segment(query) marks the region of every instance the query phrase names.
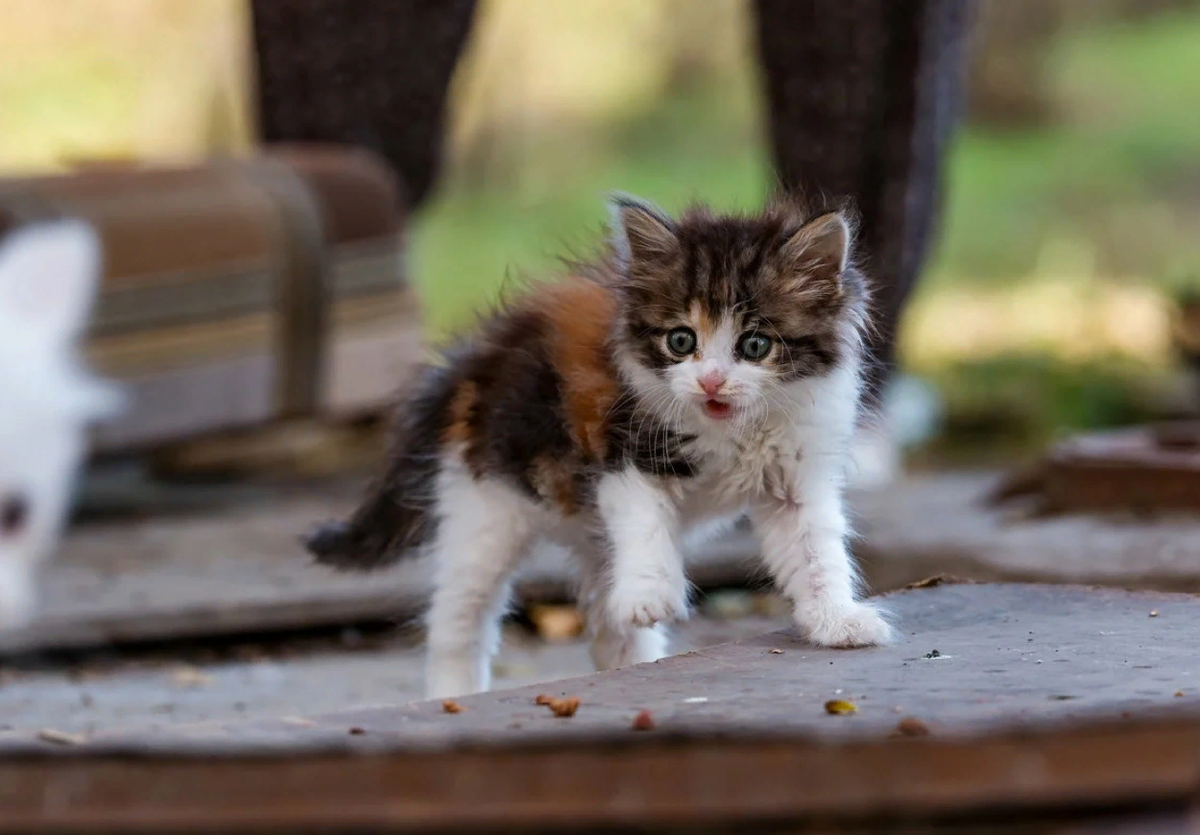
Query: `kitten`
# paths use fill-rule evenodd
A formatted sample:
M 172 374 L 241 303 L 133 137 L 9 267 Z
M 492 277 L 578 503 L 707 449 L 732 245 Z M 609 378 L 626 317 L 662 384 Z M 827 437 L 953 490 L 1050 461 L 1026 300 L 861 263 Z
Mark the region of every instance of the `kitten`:
M 387 472 L 349 522 L 328 524 L 312 535 L 307 546 L 320 562 L 344 568 L 375 568 L 427 548 L 436 560 L 436 582 L 428 622 L 427 694 L 437 698 L 486 690 L 511 575 L 534 537 L 549 537 L 574 551 L 582 574 L 580 601 L 588 623 L 592 657 L 599 670 L 654 660 L 666 653 L 664 625 L 687 614 L 689 590 L 678 544 L 688 526 L 750 512 L 766 566 L 793 603 L 797 625 L 818 645 L 846 647 L 883 643 L 891 630 L 875 604 L 858 600 L 842 502 L 847 452 L 858 414 L 868 300 L 865 280 L 851 262 L 851 226 L 839 211 L 811 217 L 795 204 L 778 200 L 757 217 L 720 216 L 695 208 L 676 220 L 630 196 L 612 201 L 614 235 L 609 256 L 511 302 L 486 321 L 475 338 L 450 354 L 447 366 L 428 369 L 401 416 L 396 449 Z
M 76 362 L 75 343 L 87 320 L 100 271 L 100 242 L 90 227 L 81 221 L 52 221 L 20 228 L 0 241 L 0 390 L 4 393 L 0 414 L 0 629 L 26 625 L 35 609 L 37 567 L 52 550 L 69 504 L 73 475 L 86 447 L 86 425 L 92 420 L 113 411 L 119 402 L 114 391 L 87 375 Z

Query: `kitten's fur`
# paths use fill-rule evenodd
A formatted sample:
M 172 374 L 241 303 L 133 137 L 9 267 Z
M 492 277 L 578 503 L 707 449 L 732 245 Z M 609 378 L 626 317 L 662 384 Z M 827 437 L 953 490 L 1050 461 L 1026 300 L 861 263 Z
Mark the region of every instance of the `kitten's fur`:
M 119 402 L 116 392 L 91 377 L 77 364 L 75 343 L 88 318 L 100 268 L 100 244 L 93 230 L 82 221 L 44 222 L 16 230 L 0 242 L 0 390 L 4 399 L 0 412 L 0 629 L 26 624 L 34 609 L 36 568 L 53 548 L 68 506 L 73 475 L 85 448 L 87 422 L 114 410 Z
M 858 415 L 868 289 L 851 260 L 851 227 L 839 211 L 814 217 L 784 199 L 754 217 L 719 216 L 697 208 L 674 220 L 635 198 L 617 197 L 612 203 L 614 236 L 610 257 L 529 293 L 491 316 L 477 337 L 450 356 L 448 366 L 428 369 L 401 417 L 397 445 L 387 473 L 350 521 L 321 528 L 307 543 L 320 561 L 345 568 L 374 568 L 428 547 L 438 567 L 429 620 L 428 696 L 440 697 L 486 690 L 511 576 L 533 537 L 549 537 L 570 547 L 579 559 L 593 659 L 601 669 L 658 659 L 666 652 L 663 625 L 688 613 L 688 587 L 678 543 L 686 526 L 749 512 L 760 537 L 765 565 L 794 602 L 796 622 L 814 642 L 831 647 L 884 643 L 891 631 L 875 605 L 858 600 L 842 499 L 847 449 Z M 764 346 L 746 335 L 767 337 L 768 353 L 757 360 L 745 358 Z

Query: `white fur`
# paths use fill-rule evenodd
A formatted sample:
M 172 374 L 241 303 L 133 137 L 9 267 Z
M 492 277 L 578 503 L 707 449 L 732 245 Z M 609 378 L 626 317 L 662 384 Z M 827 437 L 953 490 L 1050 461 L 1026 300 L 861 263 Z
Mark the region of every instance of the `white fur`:
M 27 506 L 26 521 L 15 531 L 0 531 L 0 629 L 26 624 L 35 610 L 36 572 L 39 563 L 52 551 L 68 507 L 73 476 L 85 449 L 85 431 L 88 421 L 113 410 L 118 402 L 115 392 L 87 375 L 77 363 L 76 343 L 86 323 L 100 268 L 100 246 L 94 231 L 81 221 L 62 221 L 29 226 L 10 235 L 0 245 L 0 389 L 5 401 L 0 413 L 0 519 L 7 503 L 20 502 Z
M 733 360 L 734 326 L 728 321 L 702 341 L 698 360 L 676 364 L 662 380 L 627 357 L 619 357 L 621 370 L 646 404 L 658 404 L 661 416 L 698 438 L 688 452 L 699 457 L 699 478 L 659 479 L 630 468 L 600 478 L 595 513 L 571 523 L 498 481 L 475 481 L 462 468 L 457 451 L 445 458 L 437 499 L 444 513 L 435 550 L 440 572 L 431 610 L 427 690 L 430 697 L 459 695 L 487 689 L 489 660 L 497 645 L 497 621 L 506 603 L 508 580 L 533 537 L 547 537 L 568 546 L 578 557 L 583 578 L 580 598 L 592 642 L 592 657 L 599 670 L 654 660 L 666 654 L 665 624 L 687 616 L 688 587 L 678 541 L 688 531 L 749 512 L 761 542 L 764 564 L 794 604 L 795 621 L 809 639 L 822 646 L 853 647 L 887 642 L 892 632 L 877 605 L 858 599 L 857 577 L 847 546 L 848 527 L 842 501 L 849 447 L 857 416 L 861 368 L 851 360 L 826 375 L 782 385 L 758 364 Z M 715 367 L 727 378 L 721 396 L 736 406 L 735 416 L 718 422 L 705 414 L 698 378 Z

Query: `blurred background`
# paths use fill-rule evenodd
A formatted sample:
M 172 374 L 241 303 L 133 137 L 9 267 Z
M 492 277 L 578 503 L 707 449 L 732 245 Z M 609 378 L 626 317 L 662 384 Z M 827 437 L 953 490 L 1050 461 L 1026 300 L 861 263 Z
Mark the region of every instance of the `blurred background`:
M 1200 3 L 1194 0 L 1011 0 L 984 5 L 974 38 L 968 120 L 950 157 L 946 209 L 937 250 L 900 333 L 903 368 L 935 385 L 946 405 L 940 433 L 917 457 L 928 462 L 971 460 L 1035 448 L 1064 432 L 1145 420 L 1194 408 L 1195 385 L 1179 361 L 1178 303 L 1200 287 Z M 428 330 L 436 336 L 455 326 L 511 276 L 544 270 L 558 254 L 590 245 L 603 224 L 602 194 L 613 187 L 633 191 L 675 210 L 694 198 L 725 207 L 754 207 L 770 187 L 771 175 L 747 4 L 736 0 L 485 0 L 454 83 L 445 168 L 438 190 L 411 228 L 410 271 L 424 298 Z M 0 168 L 6 174 L 48 172 L 83 162 L 135 158 L 177 163 L 250 149 L 254 135 L 248 12 L 238 0 L 178 3 L 153 0 L 7 0 L 0 40 Z

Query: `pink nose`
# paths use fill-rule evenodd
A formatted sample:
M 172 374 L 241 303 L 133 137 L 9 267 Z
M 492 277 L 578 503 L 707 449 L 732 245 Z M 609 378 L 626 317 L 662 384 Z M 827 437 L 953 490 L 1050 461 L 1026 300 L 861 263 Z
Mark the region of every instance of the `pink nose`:
M 700 376 L 698 381 L 707 397 L 715 397 L 726 382 L 725 376 L 720 371 L 709 371 Z

